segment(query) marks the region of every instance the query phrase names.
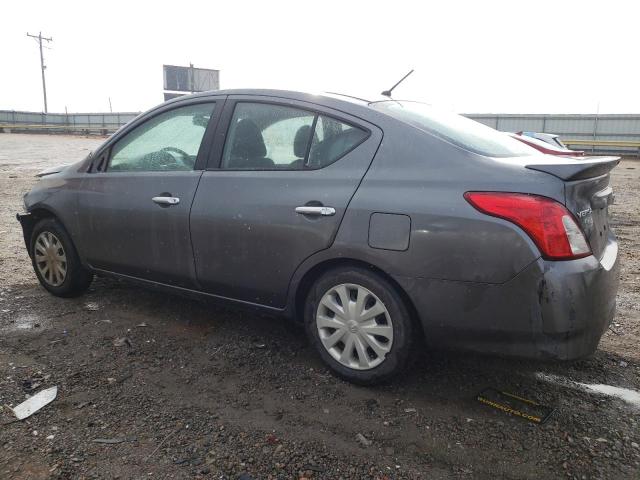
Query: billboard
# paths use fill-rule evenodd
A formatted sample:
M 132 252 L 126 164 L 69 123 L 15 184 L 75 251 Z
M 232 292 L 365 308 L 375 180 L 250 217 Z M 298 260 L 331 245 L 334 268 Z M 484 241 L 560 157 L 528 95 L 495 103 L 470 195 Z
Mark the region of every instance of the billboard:
M 193 65 L 186 67 L 170 65 L 163 65 L 163 70 L 164 90 L 176 92 L 201 92 L 211 90 L 217 90 L 220 88 L 219 77 L 219 70 L 196 68 Z

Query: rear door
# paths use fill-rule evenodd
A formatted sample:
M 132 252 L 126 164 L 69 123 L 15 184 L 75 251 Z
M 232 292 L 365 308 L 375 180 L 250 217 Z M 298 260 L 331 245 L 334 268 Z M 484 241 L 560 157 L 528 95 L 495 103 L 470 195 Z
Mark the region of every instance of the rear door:
M 195 275 L 189 227 L 189 212 L 204 166 L 203 139 L 208 128 L 214 128 L 216 102 L 201 100 L 163 109 L 116 140 L 107 151 L 97 157 L 97 163 L 84 179 L 78 196 L 80 245 L 84 257 L 95 268 L 155 281 L 189 287 L 195 286 Z
M 370 164 L 382 138 L 382 132 L 376 127 L 356 118 L 311 104 L 287 100 L 277 101 L 269 97 L 231 96 L 227 101 L 209 167 L 203 174 L 191 211 L 191 226 L 197 277 L 203 289 L 216 295 L 279 308 L 284 306 L 288 285 L 295 270 L 307 257 L 331 245 L 348 204 Z

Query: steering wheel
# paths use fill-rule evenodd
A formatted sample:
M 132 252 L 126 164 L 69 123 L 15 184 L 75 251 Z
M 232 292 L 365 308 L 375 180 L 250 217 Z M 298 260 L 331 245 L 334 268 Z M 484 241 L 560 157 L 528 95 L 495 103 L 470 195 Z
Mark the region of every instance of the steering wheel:
M 188 163 L 185 161 L 190 158 L 189 154 L 182 150 L 176 147 L 174 147 L 168 146 L 170 147 L 165 147 L 160 150 L 162 152 L 167 152 L 171 153 L 171 152 L 179 154 L 182 158 L 178 159 L 176 159 L 176 163 L 179 161 L 184 167 L 188 167 L 191 168 L 192 166 Z

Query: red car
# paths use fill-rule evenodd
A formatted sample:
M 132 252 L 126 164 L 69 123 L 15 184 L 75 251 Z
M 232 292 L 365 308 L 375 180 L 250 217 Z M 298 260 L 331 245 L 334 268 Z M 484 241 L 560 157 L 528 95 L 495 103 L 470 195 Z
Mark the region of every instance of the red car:
M 584 151 L 572 150 L 551 144 L 533 137 L 524 135 L 517 133 L 508 133 L 508 135 L 545 154 L 560 156 L 566 156 L 579 157 L 584 156 Z

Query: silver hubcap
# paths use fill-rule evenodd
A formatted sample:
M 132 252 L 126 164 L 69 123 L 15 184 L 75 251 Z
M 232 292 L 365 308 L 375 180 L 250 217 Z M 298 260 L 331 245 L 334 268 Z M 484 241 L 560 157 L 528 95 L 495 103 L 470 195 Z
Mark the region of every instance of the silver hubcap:
M 39 234 L 35 242 L 34 253 L 36 265 L 42 277 L 46 283 L 52 286 L 59 286 L 64 282 L 67 270 L 67 261 L 64 249 L 59 239 L 51 232 L 45 231 Z
M 344 366 L 354 369 L 363 370 L 372 369 L 383 362 L 393 343 L 393 329 L 390 316 L 386 308 L 379 298 L 366 288 L 355 284 L 342 284 L 329 289 L 324 295 L 319 303 L 316 315 L 316 324 L 322 344 L 330 355 Z

